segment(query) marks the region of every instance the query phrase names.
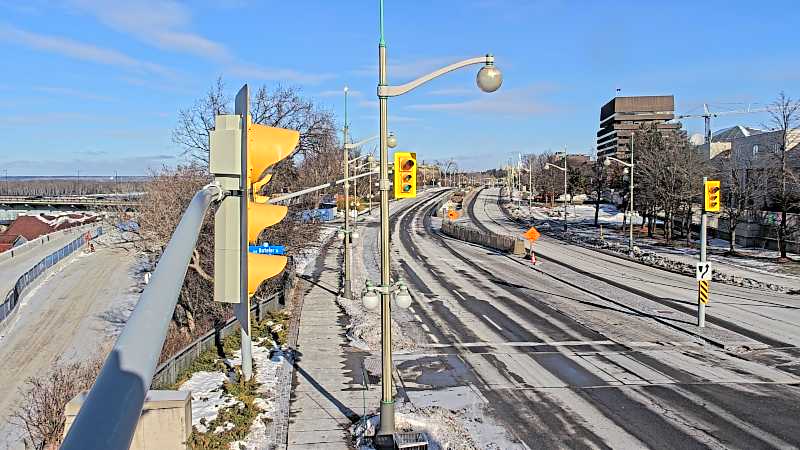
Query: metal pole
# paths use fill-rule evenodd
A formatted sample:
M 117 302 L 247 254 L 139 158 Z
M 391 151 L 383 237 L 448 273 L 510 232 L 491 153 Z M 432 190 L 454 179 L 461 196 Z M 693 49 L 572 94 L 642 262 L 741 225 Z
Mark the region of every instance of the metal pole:
M 345 204 L 345 212 L 344 254 L 344 268 L 343 295 L 345 298 L 352 299 L 350 266 L 350 261 L 351 257 L 350 252 L 350 215 L 349 192 L 349 180 L 344 182 Z M 349 177 L 349 151 L 347 147 L 348 139 L 347 104 L 348 88 L 345 86 L 344 93 L 344 146 L 343 150 L 344 170 L 344 177 L 346 181 Z
M 146 395 L 152 381 L 170 321 L 176 306 L 185 274 L 208 207 L 219 188 L 215 186 L 206 186 L 195 195 L 183 215 L 137 305 L 107 358 L 95 382 L 60 448 L 66 450 L 85 450 L 128 449 L 130 445 L 139 420 Z
M 360 204 L 360 198 L 358 194 L 357 183 L 357 177 L 353 181 L 353 190 L 354 204 L 355 214 L 353 226 L 354 230 L 358 228 L 358 207 Z M 358 174 L 359 168 L 358 166 L 354 168 L 354 172 Z
M 633 134 L 632 132 L 631 141 L 631 147 L 630 151 L 631 155 L 630 168 L 630 188 L 629 211 L 629 252 L 633 253 L 634 248 L 633 231 L 633 224 L 634 202 L 634 162 L 633 151 L 634 147 L 633 140 Z
M 382 350 L 382 396 L 380 408 L 380 425 L 378 434 L 385 435 L 395 433 L 395 422 L 394 418 L 395 408 L 393 396 L 391 328 L 391 316 L 389 288 L 391 283 L 390 276 L 389 213 L 388 150 L 387 146 L 388 126 L 388 97 L 379 95 L 380 131 L 380 163 L 381 223 L 381 285 L 382 289 L 381 316 Z M 380 0 L 380 31 L 379 54 L 379 86 L 388 86 L 387 59 L 383 30 L 383 0 Z
M 566 232 L 568 228 L 567 221 L 567 181 L 567 152 L 565 147 L 564 152 L 564 232 Z
M 529 180 L 529 215 L 532 208 L 532 168 L 530 158 L 528 162 Z
M 705 209 L 705 202 L 703 202 L 703 207 L 701 215 L 701 232 L 700 237 L 701 243 L 700 262 L 702 263 L 706 262 L 706 257 L 707 247 L 706 243 L 707 239 L 707 213 Z M 700 301 L 700 297 L 698 293 L 698 327 L 705 327 L 705 304 Z M 703 188 L 704 190 L 707 181 L 707 177 L 703 177 Z M 698 285 L 698 291 L 699 289 L 699 283 Z
M 241 369 L 244 380 L 250 380 L 252 376 L 252 351 L 250 305 L 250 298 L 248 290 L 248 253 L 249 249 L 248 234 L 248 204 L 251 188 L 248 184 L 249 171 L 248 158 L 248 127 L 250 122 L 249 111 L 249 86 L 245 84 L 236 95 L 235 102 L 235 113 L 241 117 L 241 130 L 240 159 L 241 163 L 240 186 L 241 191 L 240 200 L 240 268 L 239 272 L 240 284 L 240 302 L 234 305 L 235 316 L 240 325 L 241 339 L 240 345 L 242 362 Z

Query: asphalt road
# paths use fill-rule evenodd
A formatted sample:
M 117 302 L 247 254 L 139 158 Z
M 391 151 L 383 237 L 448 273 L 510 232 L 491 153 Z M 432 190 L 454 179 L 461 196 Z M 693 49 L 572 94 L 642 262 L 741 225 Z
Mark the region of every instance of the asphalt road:
M 100 247 L 95 253 L 88 254 L 78 251 L 40 279 L 32 290 L 26 294 L 0 339 L 0 441 L 0 449 L 23 449 L 19 441 L 21 430 L 6 421 L 24 395 L 20 390 L 28 377 L 40 376 L 48 372 L 58 357 L 63 361 L 81 361 L 96 357 L 104 357 L 107 352 L 106 348 L 121 329 L 134 302 L 138 297 L 138 289 L 134 282 L 134 256 L 120 249 Z
M 800 445 L 800 430 L 796 419 L 800 414 L 800 377 L 790 364 L 762 363 L 756 358 L 744 358 L 713 345 L 703 333 L 687 333 L 684 308 L 690 307 L 683 298 L 669 302 L 652 300 L 671 297 L 670 291 L 683 292 L 684 279 L 652 279 L 623 268 L 615 268 L 598 253 L 545 240 L 538 253 L 545 257 L 544 269 L 534 268 L 525 261 L 441 235 L 432 214 L 437 196 L 433 194 L 405 204 L 393 214 L 393 273 L 407 281 L 415 301 L 407 313 L 420 332 L 423 351 L 395 356 L 404 394 L 417 405 L 441 405 L 453 409 L 483 404 L 493 419 L 505 427 L 522 448 L 795 448 Z M 714 308 L 710 336 L 736 345 L 759 344 L 770 352 L 775 343 L 785 344 L 790 353 L 798 336 L 790 320 L 777 319 L 773 330 L 747 326 L 734 330 L 721 326 Z M 763 298 L 725 290 L 731 301 L 741 303 L 748 315 L 769 315 Z M 476 202 L 487 205 L 485 212 L 474 218 L 483 226 L 506 227 L 500 210 L 491 211 L 492 200 L 484 193 Z M 637 294 L 592 276 L 600 274 L 639 282 Z M 554 261 L 568 251 L 576 270 Z M 793 299 L 779 298 L 767 300 L 781 306 L 781 317 Z

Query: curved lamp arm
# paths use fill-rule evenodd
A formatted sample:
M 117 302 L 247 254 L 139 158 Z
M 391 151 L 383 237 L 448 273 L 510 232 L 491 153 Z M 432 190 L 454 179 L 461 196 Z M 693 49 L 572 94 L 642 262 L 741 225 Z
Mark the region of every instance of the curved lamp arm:
M 345 145 L 346 150 L 347 149 L 354 149 L 359 147 L 371 141 L 379 139 L 379 135 L 375 135 L 355 143 L 349 143 Z
M 378 85 L 378 97 L 392 97 L 402 95 L 437 77 L 447 73 L 470 65 L 479 64 L 486 64 L 490 65 L 494 63 L 494 56 L 488 54 L 484 56 L 467 59 L 447 66 L 402 85 L 396 86 Z
M 631 168 L 633 167 L 633 164 L 625 162 L 621 160 L 614 157 L 608 156 L 606 156 L 607 159 L 615 161 L 621 164 L 626 167 Z
M 553 167 L 563 172 L 566 172 L 566 169 L 562 167 L 550 163 L 546 163 L 546 167 L 548 166 Z

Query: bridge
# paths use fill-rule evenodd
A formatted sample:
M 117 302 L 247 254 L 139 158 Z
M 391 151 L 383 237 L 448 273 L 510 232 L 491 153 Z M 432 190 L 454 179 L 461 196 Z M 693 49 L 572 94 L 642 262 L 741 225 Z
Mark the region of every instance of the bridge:
M 122 208 L 126 210 L 132 210 L 137 208 L 140 204 L 139 200 L 128 197 L 115 196 L 110 198 L 105 198 L 85 196 L 56 196 L 52 197 L 36 196 L 0 196 L 0 210 L 38 210 L 71 211 L 97 210 Z

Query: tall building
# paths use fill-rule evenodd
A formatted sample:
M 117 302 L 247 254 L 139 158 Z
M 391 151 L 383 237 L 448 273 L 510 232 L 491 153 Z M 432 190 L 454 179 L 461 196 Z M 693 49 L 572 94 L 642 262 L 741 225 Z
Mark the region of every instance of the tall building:
M 677 130 L 681 124 L 667 122 L 674 119 L 674 96 L 668 96 L 648 96 L 616 97 L 612 99 L 601 108 L 600 117 L 600 129 L 597 133 L 597 157 L 612 156 L 620 158 L 627 157 L 630 147 L 631 134 L 643 124 L 656 123 L 659 130 Z

